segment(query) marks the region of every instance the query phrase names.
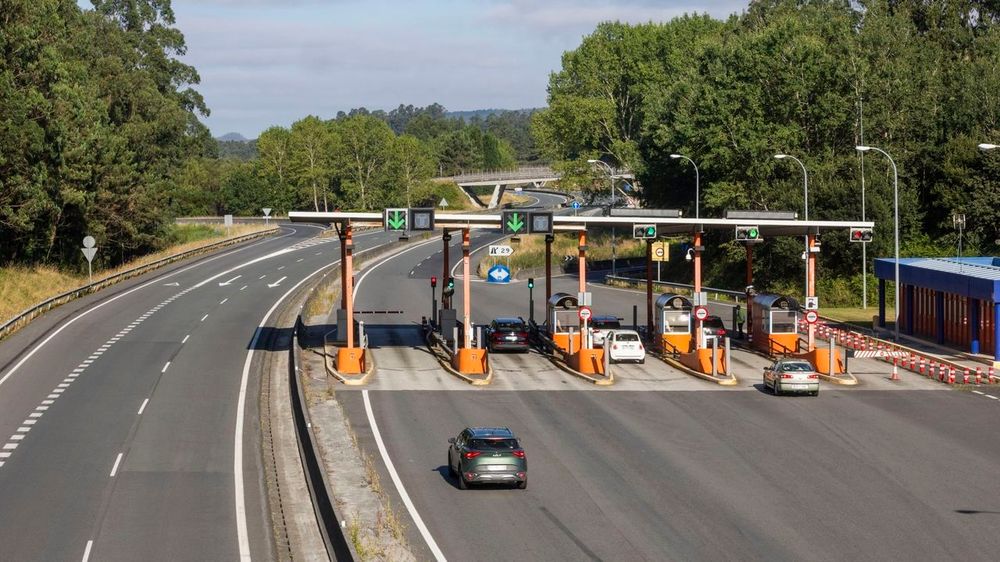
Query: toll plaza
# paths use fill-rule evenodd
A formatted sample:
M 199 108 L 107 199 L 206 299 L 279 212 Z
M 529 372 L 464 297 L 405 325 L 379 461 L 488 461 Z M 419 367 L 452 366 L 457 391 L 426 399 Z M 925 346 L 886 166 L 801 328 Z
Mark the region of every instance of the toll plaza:
M 351 257 L 353 227 L 380 227 L 404 235 L 409 232 L 442 230 L 445 269 L 440 310 L 437 311 L 439 325 L 446 335 L 445 326 L 449 319 L 459 324 L 452 301 L 457 290 L 448 274 L 448 242 L 453 232 L 461 232 L 463 280 L 461 300 L 463 307 L 460 325 L 452 328 L 452 333 L 461 336 L 453 339 L 452 365 L 459 373 L 479 375 L 488 369 L 488 355 L 480 341 L 475 346 L 470 318 L 472 304 L 470 292 L 470 238 L 471 229 L 488 229 L 512 236 L 544 235 L 546 248 L 546 329 L 553 336 L 561 334 L 559 347 L 574 370 L 597 375 L 606 375 L 607 359 L 602 349 L 595 349 L 589 336 L 590 296 L 587 290 L 587 228 L 600 227 L 632 227 L 633 238 L 644 239 L 647 244 L 647 333 L 654 334 L 654 324 L 659 326 L 660 345 L 677 349 L 681 362 L 703 373 L 715 373 L 726 356 L 717 349 L 718 341 L 712 340 L 716 349 L 704 349 L 702 338 L 690 334 L 702 334 L 702 320 L 707 316 L 707 295 L 701 290 L 703 235 L 706 230 L 732 230 L 737 241 L 746 242 L 748 285 L 752 285 L 752 246 L 774 236 L 799 236 L 805 238 L 807 259 L 807 300 L 817 307 L 815 296 L 815 261 L 821 245 L 818 242 L 818 235 L 826 231 L 869 228 L 875 223 L 861 221 L 800 221 L 791 213 L 746 212 L 729 213 L 726 218 L 682 218 L 679 211 L 662 209 L 612 209 L 610 216 L 560 216 L 551 212 L 504 210 L 501 214 L 436 213 L 433 208 L 386 209 L 382 212 L 289 212 L 289 217 L 294 222 L 335 224 L 342 241 L 342 307 L 347 318 L 353 318 L 353 265 Z M 652 297 L 652 245 L 661 236 L 691 236 L 691 260 L 693 270 L 693 295 L 689 304 L 665 299 L 662 307 L 658 307 L 659 322 L 654 322 L 654 302 Z M 557 232 L 575 234 L 577 242 L 579 292 L 575 303 L 565 297 L 551 294 L 551 245 Z M 361 372 L 364 368 L 364 350 L 358 348 L 352 321 L 346 322 L 346 346 L 338 351 L 338 368 L 347 373 Z M 820 364 L 823 351 L 816 349 L 814 327 L 809 326 L 806 353 Z M 687 337 L 677 332 L 683 322 L 684 307 L 689 306 Z M 757 314 L 764 314 L 763 304 L 756 314 L 752 307 L 747 322 L 753 323 Z M 771 339 L 779 333 L 768 323 L 767 332 Z M 664 314 L 680 313 L 665 320 Z
M 993 367 L 1000 368 L 1000 297 L 1000 257 L 969 257 L 965 258 L 904 258 L 899 260 L 899 286 L 900 296 L 899 327 L 902 334 L 923 339 L 971 353 L 992 355 Z M 879 281 L 878 325 L 886 327 L 886 283 L 895 281 L 895 260 L 891 258 L 875 259 L 875 274 Z
M 692 303 L 688 297 L 681 295 L 669 293 L 664 293 L 657 298 L 654 304 L 656 315 L 654 344 L 659 346 L 664 352 L 674 354 L 689 353 L 695 346 L 693 330 Z

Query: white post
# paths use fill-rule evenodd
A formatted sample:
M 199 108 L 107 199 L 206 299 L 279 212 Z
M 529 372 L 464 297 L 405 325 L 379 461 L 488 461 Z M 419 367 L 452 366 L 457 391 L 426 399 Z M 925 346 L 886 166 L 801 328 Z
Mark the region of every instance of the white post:
M 459 343 L 458 338 L 458 328 L 457 326 L 453 328 L 453 350 L 454 348 L 453 354 L 456 355 L 458 354 Z
M 727 360 L 726 363 L 726 368 L 724 374 L 728 376 L 730 370 L 729 366 L 730 360 L 730 342 L 731 338 L 727 336 L 725 339 L 725 356 Z
M 712 376 L 715 377 L 717 376 L 717 364 L 718 342 L 718 336 L 713 338 L 712 351 Z

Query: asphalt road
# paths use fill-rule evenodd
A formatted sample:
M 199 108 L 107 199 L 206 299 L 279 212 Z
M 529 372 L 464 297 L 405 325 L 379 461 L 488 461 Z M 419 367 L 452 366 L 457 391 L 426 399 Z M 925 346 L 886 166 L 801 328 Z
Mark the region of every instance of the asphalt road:
M 1000 438 L 994 430 L 1000 417 L 1000 401 L 951 389 L 906 372 L 893 384 L 886 364 L 863 359 L 851 363 L 862 384 L 851 388 L 824 383 L 819 397 L 774 397 L 760 388 L 759 371 L 768 360 L 743 351 L 733 357 L 742 384 L 726 388 L 682 374 L 650 358 L 645 365 L 615 366 L 616 385 L 598 388 L 559 371 L 538 354 L 493 354 L 494 384 L 475 388 L 441 371 L 423 347 L 417 323 L 430 312 L 429 275 L 441 275 L 440 241 L 415 248 L 381 262 L 358 288 L 357 308 L 380 306 L 405 312 L 370 319 L 377 372 L 367 389 L 342 388 L 337 394 L 369 455 L 382 461 L 378 468 L 396 506 L 410 505 L 408 535 L 420 557 L 459 560 L 716 560 L 720 559 L 789 560 L 994 560 L 1000 539 L 994 531 L 1000 509 L 993 478 L 1000 455 Z M 529 486 L 526 491 L 492 488 L 460 491 L 446 472 L 447 439 L 469 425 L 507 425 L 518 434 L 529 455 Z M 528 315 L 526 284 L 496 285 L 472 282 L 473 321 L 480 325 L 499 315 Z M 616 313 L 630 323 L 632 304 L 639 305 L 639 323 L 644 322 L 645 294 L 592 285 L 595 313 Z M 553 289 L 576 293 L 576 278 L 555 278 Z M 536 279 L 536 318 L 544 304 L 544 283 Z M 403 487 L 395 486 L 376 434 Z M 482 234 L 473 247 L 489 240 Z
M 271 523 L 264 498 L 257 418 L 258 374 L 253 363 L 246 369 L 251 343 L 264 346 L 266 338 L 254 336 L 267 311 L 296 283 L 339 257 L 337 239 L 312 239 L 320 230 L 308 225 L 283 226 L 280 235 L 160 270 L 58 309 L 0 344 L 0 436 L 0 484 L 0 560 L 199 560 L 272 559 Z M 383 232 L 358 235 L 359 250 L 394 238 Z

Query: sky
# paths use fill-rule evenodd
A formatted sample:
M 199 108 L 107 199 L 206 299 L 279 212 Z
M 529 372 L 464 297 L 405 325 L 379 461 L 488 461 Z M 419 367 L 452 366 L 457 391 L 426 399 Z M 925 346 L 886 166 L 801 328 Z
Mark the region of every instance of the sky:
M 513 109 L 545 106 L 549 73 L 559 69 L 562 52 L 574 49 L 601 21 L 614 20 L 635 23 L 669 20 L 685 13 L 707 13 L 720 20 L 746 9 L 746 0 L 173 0 L 177 28 L 184 34 L 188 49 L 182 60 L 198 69 L 202 82 L 195 88 L 204 96 L 212 115 L 203 119 L 216 137 L 234 131 L 252 139 L 272 125 L 286 126 L 309 114 L 327 118 L 356 107 L 390 110 L 402 103 L 423 106 L 438 102 L 451 111 L 492 108 Z

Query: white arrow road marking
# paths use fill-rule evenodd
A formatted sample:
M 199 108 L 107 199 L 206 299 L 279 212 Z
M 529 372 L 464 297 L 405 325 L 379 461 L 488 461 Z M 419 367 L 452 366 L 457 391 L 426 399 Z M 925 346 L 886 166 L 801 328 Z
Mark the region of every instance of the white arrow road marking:
M 273 288 L 279 286 L 282 281 L 288 278 L 287 277 L 286 275 L 275 282 L 271 284 L 268 284 L 268 287 Z
M 239 275 L 238 275 L 224 282 L 218 282 L 219 286 L 226 286 L 230 284 L 237 279 L 238 279 L 243 276 Z

